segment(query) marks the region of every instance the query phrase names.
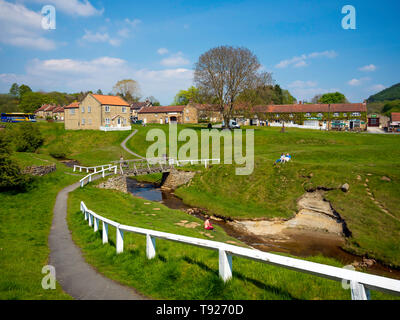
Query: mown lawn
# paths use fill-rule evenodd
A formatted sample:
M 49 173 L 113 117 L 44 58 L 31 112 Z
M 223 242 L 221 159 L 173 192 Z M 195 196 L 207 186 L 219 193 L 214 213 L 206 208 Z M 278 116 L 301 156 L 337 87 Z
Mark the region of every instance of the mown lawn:
M 41 273 L 44 266 L 48 264 L 49 251 L 48 240 L 53 214 L 53 208 L 58 191 L 76 181 L 77 177 L 66 174 L 70 169 L 61 164 L 57 164 L 57 171 L 43 177 L 37 178 L 29 191 L 21 193 L 0 192 L 0 201 L 1 205 L 0 218 L 0 299 L 16 300 L 27 299 L 72 299 L 62 291 L 61 286 L 57 283 L 56 290 L 44 290 L 41 285 L 42 279 L 45 275 Z M 24 158 L 23 164 L 28 165 L 38 164 L 36 158 L 42 158 L 50 162 L 49 158 L 42 155 L 20 153 L 15 157 Z
M 190 185 L 178 189 L 174 192 L 188 204 L 208 209 L 210 212 L 233 218 L 246 218 L 273 217 L 292 218 L 297 210 L 296 201 L 304 192 L 321 187 L 335 190 L 326 192 L 326 196 L 332 203 L 335 209 L 345 220 L 352 234 L 345 246 L 347 250 L 379 260 L 389 265 L 400 267 L 400 136 L 390 135 L 378 135 L 359 133 L 331 132 L 286 128 L 286 133 L 280 133 L 280 128 L 250 127 L 255 130 L 254 145 L 254 172 L 249 176 L 240 176 L 235 174 L 235 165 L 216 165 L 196 176 Z M 167 133 L 168 127 L 157 125 L 149 125 L 138 132 L 129 142 L 130 147 L 141 155 L 152 142 L 144 141 L 148 130 L 155 128 L 162 129 Z M 284 165 L 274 166 L 274 161 L 283 153 L 289 152 L 293 157 L 293 161 Z M 365 182 L 375 197 L 396 219 L 387 215 L 371 200 L 366 191 Z M 350 191 L 346 193 L 336 189 L 345 183 L 350 184 Z M 178 125 L 178 131 L 192 126 Z M 383 176 L 389 177 L 390 181 L 381 180 Z M 221 160 L 225 156 L 221 147 Z M 185 143 L 179 142 L 178 147 Z
M 80 201 L 84 201 L 88 208 L 105 217 L 124 224 L 201 238 L 210 239 L 202 234 L 202 221 L 178 210 L 172 210 L 160 204 L 137 198 L 128 194 L 96 188 L 93 184 L 72 192 L 69 198 L 68 221 L 73 239 L 82 249 L 86 260 L 103 274 L 123 284 L 134 287 L 141 293 L 149 297 L 159 299 L 289 299 L 350 299 L 350 292 L 341 288 L 341 283 L 240 258 L 233 257 L 233 279 L 225 284 L 218 276 L 218 252 L 159 239 L 156 240 L 156 257 L 150 261 L 145 257 L 146 243 L 144 236 L 124 232 L 124 253 L 117 255 L 115 248 L 115 229 L 110 226 L 109 231 L 110 242 L 106 245 L 102 245 L 101 228 L 96 234 L 88 225 L 79 209 Z M 215 232 L 209 232 L 215 241 L 235 241 L 237 245 L 245 245 L 226 235 L 222 229 L 217 227 Z M 319 256 L 306 259 L 317 262 L 342 267 L 336 260 Z M 196 228 L 186 228 L 175 224 L 183 220 L 200 223 Z M 372 299 L 391 299 L 395 297 L 372 291 Z

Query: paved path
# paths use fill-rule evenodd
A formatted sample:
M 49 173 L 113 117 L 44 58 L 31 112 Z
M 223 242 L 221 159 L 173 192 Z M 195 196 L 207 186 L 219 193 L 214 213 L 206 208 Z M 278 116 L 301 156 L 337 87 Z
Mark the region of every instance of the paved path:
M 68 193 L 79 187 L 79 182 L 65 188 L 58 193 L 55 206 L 51 230 L 49 238 L 50 254 L 50 265 L 54 266 L 56 271 L 56 278 L 61 285 L 64 291 L 76 299 L 83 300 L 112 300 L 116 299 L 123 300 L 144 300 L 146 298 L 129 288 L 111 280 L 98 273 L 92 266 L 85 262 L 81 250 L 77 247 L 73 241 L 66 221 L 67 213 L 67 205 Z
M 144 157 L 142 157 L 142 156 L 131 151 L 131 150 L 126 147 L 126 143 L 130 138 L 136 134 L 138 130 L 136 128 L 121 144 L 121 146 L 124 150 L 133 155 L 139 158 L 144 159 Z

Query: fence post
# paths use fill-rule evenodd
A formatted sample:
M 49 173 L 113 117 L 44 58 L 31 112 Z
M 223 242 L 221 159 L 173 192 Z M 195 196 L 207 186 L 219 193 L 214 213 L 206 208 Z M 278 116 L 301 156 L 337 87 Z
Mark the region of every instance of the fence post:
M 85 221 L 88 220 L 88 213 L 85 209 L 84 211 Z
M 222 249 L 219 249 L 219 274 L 220 276 L 223 280 L 225 282 L 232 278 L 232 256 L 226 253 L 226 251 Z
M 146 237 L 146 255 L 148 259 L 151 259 L 155 257 L 156 253 L 156 247 L 155 238 L 153 237 L 149 234 L 147 234 Z
M 83 187 L 84 183 L 83 179 L 81 182 L 81 187 Z
M 93 223 L 92 218 L 93 220 L 93 216 L 89 213 L 88 212 L 89 222 L 89 226 L 92 227 Z
M 99 219 L 95 217 L 94 218 L 94 232 L 97 232 L 99 229 Z
M 73 171 L 74 173 L 76 169 L 76 165 L 74 165 Z
M 87 174 L 89 172 L 89 168 L 87 166 L 86 170 Z
M 122 253 L 123 251 L 123 231 L 116 227 L 116 248 L 117 254 Z
M 82 167 L 79 167 L 80 171 L 81 173 L 82 171 Z
M 102 175 L 103 179 L 105 176 L 105 170 L 103 168 Z
M 103 244 L 108 243 L 108 224 L 103 221 L 102 222 L 102 236 Z
M 117 174 L 117 166 L 115 166 L 114 170 L 114 174 Z
M 205 168 L 207 168 L 207 159 L 205 159 Z
M 94 167 L 94 173 L 97 173 L 97 167 Z
M 363 284 L 358 283 L 354 281 L 350 281 L 350 285 L 351 293 L 352 300 L 370 300 L 370 293 L 368 288 L 365 288 Z

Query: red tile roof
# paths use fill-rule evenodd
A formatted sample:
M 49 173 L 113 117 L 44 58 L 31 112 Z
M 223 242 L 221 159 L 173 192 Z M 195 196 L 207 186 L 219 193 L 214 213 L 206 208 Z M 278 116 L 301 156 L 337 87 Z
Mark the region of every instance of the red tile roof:
M 396 121 L 400 121 L 400 113 L 396 113 L 395 112 L 391 113 L 391 119 L 392 123 L 394 121 L 398 122 Z
M 50 105 L 46 104 L 44 105 L 43 105 L 34 112 L 36 112 L 43 111 Z
M 119 96 L 104 95 L 92 94 L 93 97 L 103 105 L 108 105 L 125 106 L 129 106 L 129 105 L 124 99 Z
M 54 112 L 59 113 L 63 113 L 64 111 L 64 107 L 59 106 L 53 110 L 53 113 L 56 113 Z
M 254 112 L 286 113 L 307 112 L 313 113 L 312 112 L 367 112 L 366 104 L 362 103 L 348 103 L 346 104 L 330 104 L 330 106 L 327 104 L 302 104 L 280 105 L 274 105 L 254 106 L 253 109 Z
M 149 107 L 143 108 L 137 113 L 155 113 L 174 112 L 183 112 L 185 106 L 151 106 Z
M 72 103 L 64 107 L 64 109 L 77 108 L 79 108 L 79 102 L 72 102 Z

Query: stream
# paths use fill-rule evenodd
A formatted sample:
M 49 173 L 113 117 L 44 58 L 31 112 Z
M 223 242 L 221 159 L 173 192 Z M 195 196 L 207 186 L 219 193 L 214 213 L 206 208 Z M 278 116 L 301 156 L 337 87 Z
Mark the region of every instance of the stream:
M 335 259 L 346 265 L 356 262 L 362 263 L 363 258 L 352 254 L 346 251 L 341 248 L 345 241 L 344 237 L 329 233 L 315 232 L 308 230 L 284 230 L 278 237 L 256 235 L 238 227 L 238 223 L 230 221 L 225 221 L 210 214 L 212 223 L 223 228 L 228 235 L 241 241 L 249 246 L 262 251 L 287 253 L 299 257 L 306 257 L 310 256 L 321 255 Z M 196 209 L 191 214 L 204 221 L 204 216 L 198 211 L 207 212 L 204 210 L 199 210 L 188 205 L 183 202 L 183 200 L 176 196 L 171 192 L 161 189 L 158 185 L 144 182 L 139 182 L 133 179 L 128 179 L 128 191 L 134 196 L 161 203 L 170 208 L 185 211 L 192 209 Z M 390 268 L 377 262 L 370 266 L 362 268 L 369 273 L 397 279 L 400 279 L 400 270 Z

